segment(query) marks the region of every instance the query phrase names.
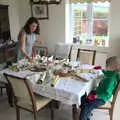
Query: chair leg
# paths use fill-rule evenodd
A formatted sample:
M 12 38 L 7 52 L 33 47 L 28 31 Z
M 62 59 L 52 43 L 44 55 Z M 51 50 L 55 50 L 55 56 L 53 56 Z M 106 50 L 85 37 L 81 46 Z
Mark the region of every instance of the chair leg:
M 17 120 L 20 120 L 20 110 L 16 105 L 16 114 Z
M 1 96 L 3 96 L 2 87 L 1 89 Z
M 34 120 L 38 120 L 38 114 L 35 110 L 33 114 L 34 114 Z
M 113 120 L 113 111 L 108 110 L 110 111 L 109 112 L 110 120 Z

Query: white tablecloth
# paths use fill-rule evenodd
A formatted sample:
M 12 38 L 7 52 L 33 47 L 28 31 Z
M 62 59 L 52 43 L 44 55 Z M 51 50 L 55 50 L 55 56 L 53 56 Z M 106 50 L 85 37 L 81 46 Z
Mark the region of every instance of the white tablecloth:
M 40 74 L 36 72 L 32 72 L 28 70 L 19 72 L 14 72 L 8 69 L 7 69 L 0 71 L 0 75 L 1 79 L 0 80 L 4 82 L 6 82 L 6 81 L 3 75 L 4 72 L 10 74 L 12 74 L 16 76 L 23 77 L 23 78 L 26 77 L 32 82 L 33 88 L 36 93 L 43 96 L 48 97 L 52 99 L 60 101 L 66 104 L 71 104 L 69 105 L 75 104 L 80 105 L 80 101 L 81 97 L 85 92 L 89 93 L 94 86 L 94 84 L 96 81 L 96 79 L 94 79 L 98 76 L 96 74 L 92 74 L 92 72 L 90 76 L 90 74 L 86 73 L 86 75 L 88 74 L 87 79 L 89 79 L 88 82 L 85 82 L 81 80 L 78 80 L 74 78 L 74 79 L 70 77 L 63 77 L 59 78 L 58 82 L 57 83 L 54 87 L 51 87 L 51 84 L 48 80 L 48 83 L 44 84 L 45 83 L 41 84 L 37 84 L 36 82 L 38 79 L 39 75 Z M 49 77 L 46 79 L 50 79 Z
M 0 82 L 8 83 L 7 82 L 5 78 L 4 79 L 3 73 L 7 73 L 13 75 L 24 78 L 27 76 L 35 74 L 35 73 L 29 70 L 22 71 L 18 72 L 15 72 L 7 68 L 5 69 L 0 71 Z
M 81 80 L 78 81 L 78 80 L 73 79 L 69 77 L 65 77 L 67 78 L 61 78 L 59 79 L 57 85 L 56 83 L 55 87 L 51 87 L 50 84 L 45 85 L 45 86 L 38 84 L 37 83 L 34 87 L 34 89 L 36 93 L 41 95 L 44 96 L 60 101 L 66 104 L 71 104 L 69 105 L 76 104 L 80 105 L 80 101 L 81 97 L 85 92 L 89 92 L 90 91 L 92 87 L 91 87 L 93 80 L 88 82 L 84 82 Z

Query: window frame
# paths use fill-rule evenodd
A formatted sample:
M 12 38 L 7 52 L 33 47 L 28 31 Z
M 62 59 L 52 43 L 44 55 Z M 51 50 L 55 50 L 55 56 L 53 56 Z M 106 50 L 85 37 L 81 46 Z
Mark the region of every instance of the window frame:
M 71 34 L 73 34 L 72 30 L 73 32 L 72 28 L 73 30 L 72 23 L 72 13 L 71 15 L 72 10 L 72 6 L 73 5 L 69 4 L 69 23 L 66 24 L 69 25 L 69 38 L 69 42 L 68 40 L 65 42 L 69 43 L 73 43 L 73 35 Z M 110 37 L 109 33 L 110 29 L 109 31 L 110 27 L 110 18 L 109 20 L 110 15 L 109 16 L 106 20 L 107 20 L 108 20 L 108 33 L 107 31 L 108 37 L 108 45 L 102 46 L 95 46 L 93 43 L 92 45 L 86 44 L 80 45 L 83 46 L 94 47 L 97 48 L 95 47 L 101 48 L 99 47 L 105 48 L 109 48 L 109 37 Z M 90 18 L 89 16 L 88 18 L 89 20 L 88 21 L 90 21 L 91 19 L 92 24 L 93 25 L 94 20 L 102 20 L 105 21 L 105 20 L 106 19 L 95 19 L 93 20 L 93 10 L 87 10 L 92 13 L 89 13 Z M 90 28 L 87 32 L 91 35 L 93 35 L 93 30 L 90 30 L 94 28 L 92 27 L 88 27 Z M 90 6 L 94 6 L 92 4 L 88 4 L 88 7 L 91 7 L 88 9 L 94 9 Z M 67 32 L 65 33 L 68 34 L 68 31 L 66 28 Z M 90 26 L 91 24 L 89 24 L 86 26 Z M 68 5 L 67 8 L 68 10 Z M 110 6 L 109 9 L 110 11 Z M 89 23 L 91 22 L 87 22 Z M 67 36 L 68 36 L 68 35 L 65 35 Z M 67 40 L 67 37 L 66 38 Z

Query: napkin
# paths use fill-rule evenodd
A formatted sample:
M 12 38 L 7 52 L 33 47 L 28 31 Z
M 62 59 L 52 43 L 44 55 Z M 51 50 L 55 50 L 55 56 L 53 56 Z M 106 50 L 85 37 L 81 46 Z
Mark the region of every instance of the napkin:
M 97 70 L 99 69 L 102 69 L 102 66 L 96 66 L 92 68 Z

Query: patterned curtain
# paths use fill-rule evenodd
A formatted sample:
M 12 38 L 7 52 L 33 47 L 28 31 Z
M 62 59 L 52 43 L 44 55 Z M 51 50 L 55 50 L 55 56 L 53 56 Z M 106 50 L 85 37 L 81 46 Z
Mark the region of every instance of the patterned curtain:
M 70 0 L 70 3 L 77 3 L 81 2 L 79 3 L 88 2 L 105 2 L 106 1 L 111 2 L 111 0 Z

